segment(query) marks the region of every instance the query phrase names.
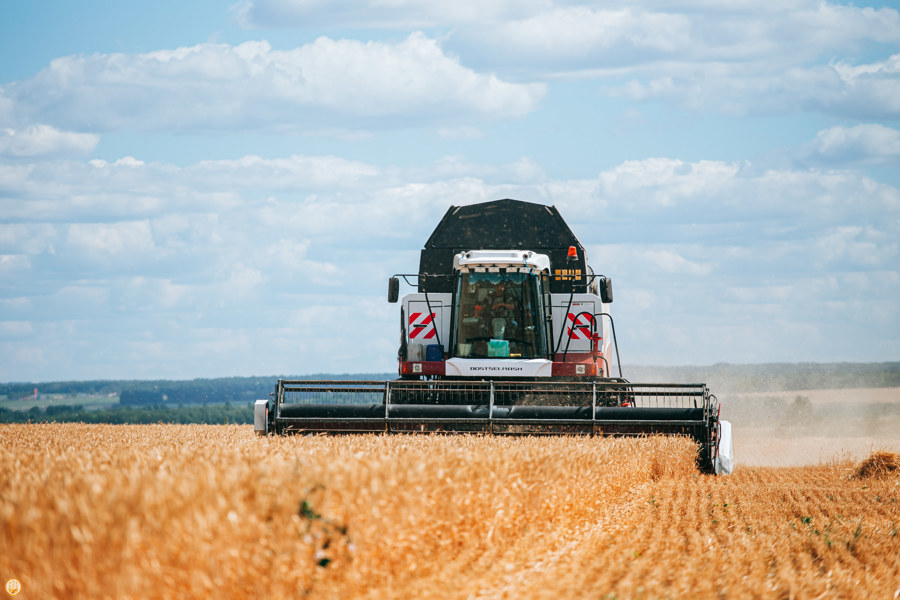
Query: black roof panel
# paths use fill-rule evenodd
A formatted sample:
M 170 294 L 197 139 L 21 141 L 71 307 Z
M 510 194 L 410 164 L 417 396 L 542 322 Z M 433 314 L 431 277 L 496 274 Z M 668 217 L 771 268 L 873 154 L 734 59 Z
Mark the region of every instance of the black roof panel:
M 419 292 L 450 292 L 454 289 L 452 261 L 455 254 L 465 251 L 491 249 L 531 250 L 549 255 L 552 270 L 551 289 L 554 293 L 573 291 L 585 291 L 587 270 L 584 249 L 555 207 L 511 199 L 502 199 L 464 206 L 451 206 L 426 242 L 420 256 L 419 275 Z M 567 249 L 572 246 L 577 248 L 577 258 L 573 261 L 567 260 Z
M 472 250 L 481 249 L 531 249 L 537 251 L 549 248 L 567 248 L 572 245 L 582 250 L 581 245 L 555 207 L 511 199 L 503 199 L 465 206 L 451 206 L 425 244 L 425 248 L 448 248 Z

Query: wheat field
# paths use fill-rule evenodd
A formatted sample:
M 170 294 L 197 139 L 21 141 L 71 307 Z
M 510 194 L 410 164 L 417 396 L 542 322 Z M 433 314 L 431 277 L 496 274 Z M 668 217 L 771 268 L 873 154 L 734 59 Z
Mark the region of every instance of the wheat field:
M 369 436 L 259 438 L 246 426 L 28 424 L 0 426 L 0 580 L 19 579 L 22 598 L 752 598 L 900 598 L 900 477 L 894 452 L 871 456 L 879 468 L 864 471 L 859 461 L 833 461 L 805 467 L 740 467 L 729 478 L 700 475 L 693 466 L 694 444 L 678 438 L 616 439 L 550 437 L 414 436 Z

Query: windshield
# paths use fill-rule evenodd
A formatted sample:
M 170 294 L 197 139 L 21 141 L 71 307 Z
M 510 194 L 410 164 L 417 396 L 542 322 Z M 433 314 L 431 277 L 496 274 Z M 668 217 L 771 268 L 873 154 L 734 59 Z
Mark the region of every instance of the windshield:
M 544 333 L 541 287 L 538 275 L 526 273 L 483 273 L 469 272 L 460 274 L 456 299 L 457 305 L 456 356 L 463 358 L 542 358 L 546 355 Z

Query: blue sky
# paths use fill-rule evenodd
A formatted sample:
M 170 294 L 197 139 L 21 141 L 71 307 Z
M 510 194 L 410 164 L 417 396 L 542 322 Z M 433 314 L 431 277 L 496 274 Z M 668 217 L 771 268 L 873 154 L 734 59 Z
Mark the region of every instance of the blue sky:
M 587 249 L 592 267 L 615 281 L 614 313 L 624 365 L 900 360 L 900 15 L 892 3 L 848 4 L 802 0 L 760 2 L 501 0 L 475 2 L 274 0 L 134 3 L 0 0 L 0 381 L 165 378 L 393 371 L 400 309 L 385 302 L 387 277 L 416 270 L 418 251 L 448 206 L 509 197 L 557 206 Z

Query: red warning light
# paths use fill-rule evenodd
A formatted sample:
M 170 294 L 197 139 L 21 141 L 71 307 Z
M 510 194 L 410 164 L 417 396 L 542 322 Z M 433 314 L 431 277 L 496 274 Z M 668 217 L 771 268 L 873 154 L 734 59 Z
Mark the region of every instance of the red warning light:
M 575 246 L 570 246 L 568 249 L 567 257 L 567 261 L 572 261 L 577 260 L 577 250 Z

